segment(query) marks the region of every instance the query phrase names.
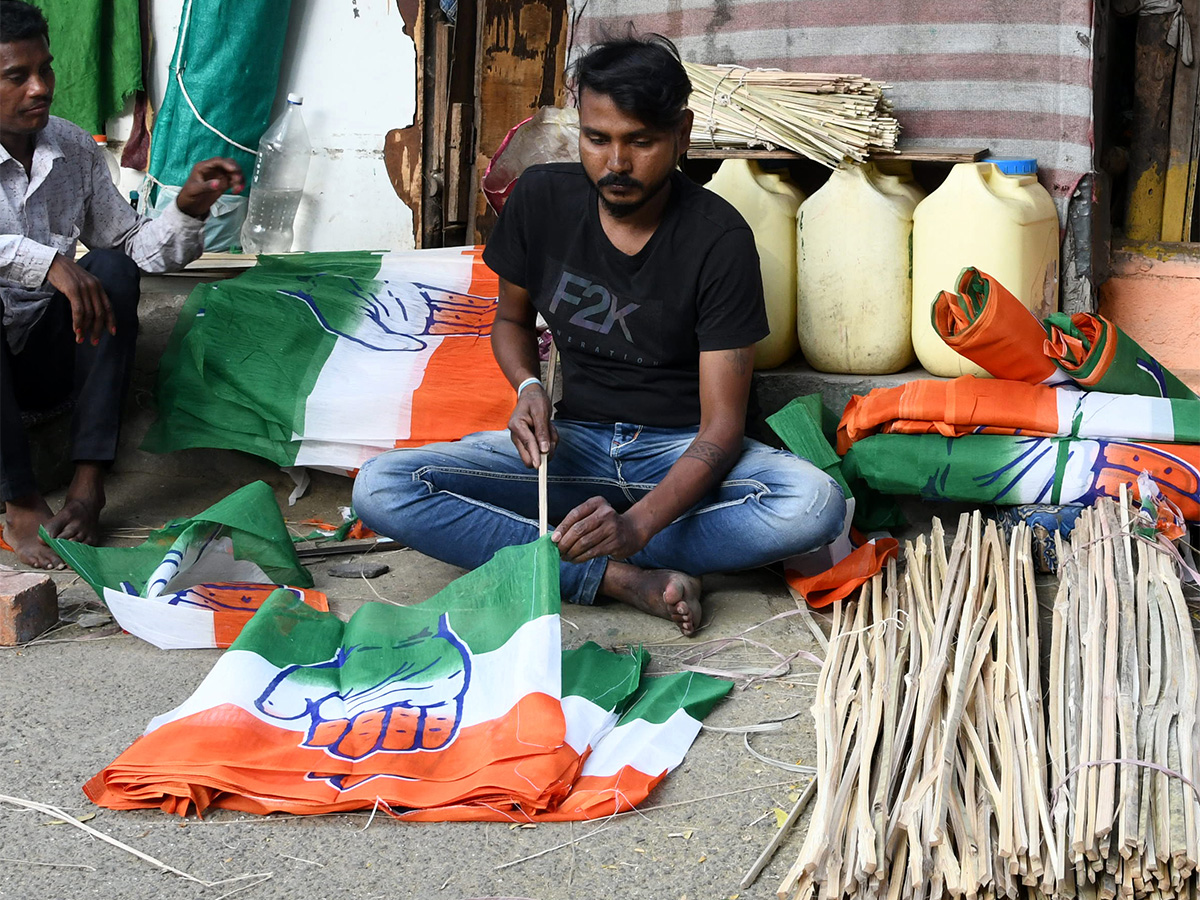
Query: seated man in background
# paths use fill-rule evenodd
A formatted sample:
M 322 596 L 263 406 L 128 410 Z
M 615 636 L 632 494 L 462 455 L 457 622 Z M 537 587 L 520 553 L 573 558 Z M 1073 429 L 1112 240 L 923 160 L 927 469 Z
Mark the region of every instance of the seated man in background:
M 53 536 L 94 544 L 98 537 L 98 516 L 105 502 L 103 478 L 116 453 L 122 402 L 130 382 L 137 327 L 140 271 L 161 272 L 179 269 L 203 253 L 203 218 L 226 189 L 242 190 L 242 172 L 232 160 L 212 159 L 196 164 L 173 204 L 156 221 L 141 217 L 121 197 L 93 138 L 77 126 L 49 114 L 55 86 L 46 20 L 37 8 L 17 0 L 0 0 L 0 298 L 4 309 L 0 329 L 0 488 L 6 515 L 3 535 L 23 563 L 39 568 L 63 567 L 61 562 L 37 534 L 41 525 Z M 73 394 L 75 401 L 72 435 L 73 478 L 60 511 L 53 513 L 34 480 L 29 445 L 20 412 L 50 409 Z M 75 263 L 76 241 L 81 241 L 92 251 Z
M 685 106 L 692 86 L 672 44 L 657 37 L 610 41 L 593 47 L 576 65 L 581 164 L 534 165 L 520 177 L 486 248 L 483 259 L 500 277 L 499 305 L 492 336 L 494 356 L 519 395 L 507 432 L 472 434 L 459 442 L 388 452 L 364 464 L 355 483 L 354 508 L 369 527 L 436 558 L 464 567 L 478 567 L 504 546 L 532 541 L 538 534 L 537 466 L 548 455 L 550 517 L 561 556 L 560 579 L 564 599 L 589 605 L 602 595 L 673 621 L 690 636 L 702 621 L 699 574 L 756 567 L 823 545 L 839 534 L 846 510 L 838 484 L 809 462 L 743 437 L 755 342 L 769 334 L 753 233 L 729 203 L 687 179 L 675 166 L 688 146 L 693 114 Z M 551 399 L 540 382 L 536 322 L 543 315 L 562 354 L 563 396 L 551 423 Z

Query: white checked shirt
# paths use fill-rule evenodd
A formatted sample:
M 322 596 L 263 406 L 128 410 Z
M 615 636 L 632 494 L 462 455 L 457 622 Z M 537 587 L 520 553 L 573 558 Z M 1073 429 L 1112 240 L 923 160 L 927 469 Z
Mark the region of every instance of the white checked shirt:
M 48 125 L 37 135 L 30 173 L 0 145 L 0 296 L 7 339 L 14 353 L 21 350 L 31 327 L 41 318 L 55 289 L 45 279 L 56 253 L 74 261 L 77 240 L 90 249 L 121 249 L 145 272 L 156 273 L 180 269 L 203 252 L 203 222 L 180 211 L 172 202 L 156 220 L 138 215 L 117 190 L 98 146 L 90 135 L 70 122 L 51 115 Z

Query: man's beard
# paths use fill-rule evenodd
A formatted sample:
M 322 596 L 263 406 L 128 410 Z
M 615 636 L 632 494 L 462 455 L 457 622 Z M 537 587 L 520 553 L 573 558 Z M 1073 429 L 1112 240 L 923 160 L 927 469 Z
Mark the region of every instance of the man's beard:
M 600 201 L 608 213 L 615 218 L 624 218 L 634 213 L 655 197 L 667 184 L 670 178 L 670 173 L 647 190 L 643 183 L 629 176 L 613 173 L 609 173 L 593 183 L 599 195 Z M 608 200 L 600 189 L 609 186 L 640 188 L 644 191 L 639 199 L 623 203 L 616 203 Z

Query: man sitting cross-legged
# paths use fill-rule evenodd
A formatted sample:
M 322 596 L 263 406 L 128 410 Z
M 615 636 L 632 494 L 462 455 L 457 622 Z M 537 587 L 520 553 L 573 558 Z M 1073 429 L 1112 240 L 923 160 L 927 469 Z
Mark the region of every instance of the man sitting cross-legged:
M 846 510 L 838 484 L 811 463 L 743 437 L 755 343 L 769 333 L 753 233 L 731 206 L 675 169 L 688 144 L 693 115 L 685 106 L 691 85 L 672 45 L 663 38 L 614 40 L 594 47 L 576 64 L 581 164 L 536 165 L 521 175 L 485 250 L 484 259 L 501 278 L 498 311 L 492 337 L 495 357 L 519 395 L 507 432 L 473 434 L 458 442 L 388 452 L 365 463 L 354 485 L 354 507 L 368 526 L 431 556 L 467 568 L 483 564 L 500 548 L 537 537 L 537 465 L 547 455 L 550 507 L 564 599 L 585 605 L 605 596 L 675 622 L 685 636 L 694 633 L 701 619 L 699 574 L 760 566 L 827 543 L 839 533 Z M 539 379 L 536 314 L 543 315 L 562 354 L 563 396 L 551 423 L 551 402 Z

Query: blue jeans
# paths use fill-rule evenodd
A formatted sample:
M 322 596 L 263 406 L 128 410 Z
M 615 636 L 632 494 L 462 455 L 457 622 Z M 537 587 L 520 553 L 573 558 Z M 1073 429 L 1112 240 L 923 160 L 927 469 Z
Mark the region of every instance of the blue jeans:
M 484 564 L 499 548 L 534 541 L 538 535 L 537 473 L 523 465 L 507 431 L 473 433 L 460 441 L 387 452 L 364 463 L 353 486 L 354 509 L 368 527 L 437 559 L 468 569 Z M 642 551 L 630 557 L 627 562 L 646 569 L 676 569 L 693 575 L 753 568 L 822 546 L 839 535 L 845 515 L 845 501 L 837 483 L 812 463 L 746 438 L 742 455 L 731 472 L 709 495 L 653 537 Z M 696 436 L 696 429 L 661 429 L 621 423 L 601 424 L 557 419 L 559 441 L 548 470 L 549 519 L 554 524 L 587 498 L 600 495 L 622 513 L 657 485 Z M 598 558 L 580 564 L 561 563 L 560 577 L 563 600 L 586 605 L 595 601 L 609 558 Z

